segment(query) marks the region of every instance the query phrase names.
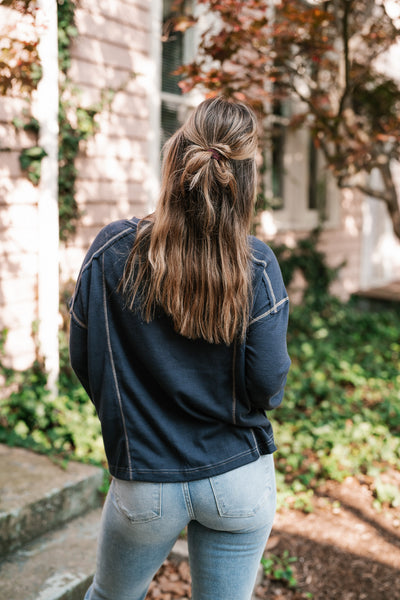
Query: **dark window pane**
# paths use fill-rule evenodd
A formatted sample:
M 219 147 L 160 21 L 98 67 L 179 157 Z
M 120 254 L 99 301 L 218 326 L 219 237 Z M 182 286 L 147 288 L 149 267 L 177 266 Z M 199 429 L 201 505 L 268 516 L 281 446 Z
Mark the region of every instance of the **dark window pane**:
M 327 206 L 326 173 L 321 169 L 320 152 L 315 145 L 311 136 L 310 135 L 308 153 L 308 206 L 309 210 L 318 210 L 320 217 L 323 221 L 327 217 L 326 212 Z
M 163 6 L 163 23 L 162 66 L 162 91 L 180 95 L 181 91 L 178 84 L 180 77 L 172 74 L 177 68 L 183 64 L 184 60 L 184 34 L 178 31 L 174 31 L 172 19 L 177 15 L 171 11 L 171 0 L 166 0 Z
M 166 41 L 163 42 L 162 63 L 162 91 L 180 95 L 181 91 L 178 84 L 180 77 L 172 74 L 178 67 L 182 65 L 184 61 L 183 50 L 183 35 L 179 32 L 173 32 Z
M 178 114 L 177 107 L 171 103 L 169 103 L 162 101 L 161 106 L 161 144 L 163 145 L 176 130 L 180 127 L 180 123 L 178 118 Z
M 276 101 L 273 108 L 273 113 L 276 118 L 272 133 L 272 189 L 274 200 L 274 208 L 281 209 L 284 207 L 284 159 L 286 135 L 286 129 L 284 125 L 278 121 L 283 117 L 283 109 L 282 102 Z

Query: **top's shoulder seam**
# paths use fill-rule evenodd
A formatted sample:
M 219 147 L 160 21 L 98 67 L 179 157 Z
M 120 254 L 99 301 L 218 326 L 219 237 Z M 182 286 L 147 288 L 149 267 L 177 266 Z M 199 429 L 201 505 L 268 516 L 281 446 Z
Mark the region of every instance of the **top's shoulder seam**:
M 257 317 L 254 318 L 249 321 L 249 326 L 272 314 L 276 314 L 281 307 L 287 302 L 289 301 L 288 295 L 283 298 L 277 302 L 269 309 Z
M 257 257 L 257 256 L 254 255 L 254 253 L 251 253 L 251 257 L 252 261 L 258 264 L 263 266 L 265 268 L 267 265 L 268 264 L 267 261 Z
M 111 238 L 104 243 L 101 247 L 94 252 L 88 261 L 84 266 L 82 270 L 82 273 L 89 268 L 94 259 L 98 258 L 100 256 L 110 247 L 119 240 L 133 231 L 137 229 L 137 222 L 132 226 L 130 226 L 121 231 L 116 234 Z

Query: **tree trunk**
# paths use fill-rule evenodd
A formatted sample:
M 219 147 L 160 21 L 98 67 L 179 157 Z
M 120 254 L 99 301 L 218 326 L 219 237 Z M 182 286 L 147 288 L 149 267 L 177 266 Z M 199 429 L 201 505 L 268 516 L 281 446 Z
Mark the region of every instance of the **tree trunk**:
M 390 218 L 391 218 L 395 235 L 400 239 L 400 207 L 396 188 L 394 184 L 392 173 L 389 162 L 388 162 L 379 167 L 383 182 L 386 194 L 386 202 Z

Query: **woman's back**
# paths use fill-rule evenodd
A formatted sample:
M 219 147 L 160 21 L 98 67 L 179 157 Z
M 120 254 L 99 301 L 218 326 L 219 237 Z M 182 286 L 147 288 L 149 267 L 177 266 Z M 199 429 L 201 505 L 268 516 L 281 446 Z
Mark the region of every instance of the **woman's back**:
M 246 343 L 213 344 L 201 339 L 192 340 L 176 332 L 171 318 L 160 308 L 149 323 L 145 322 L 139 312 L 127 309 L 123 296 L 116 291 L 129 253 L 136 236 L 138 220 L 114 222 L 99 233 L 84 262 L 72 307 L 72 330 L 71 359 L 74 368 L 83 381 L 100 417 L 107 456 L 111 473 L 119 478 L 155 481 L 183 481 L 220 473 L 255 459 L 258 455 L 275 451 L 271 426 L 262 409 L 269 408 L 270 399 L 281 391 L 288 366 L 284 334 L 287 320 L 287 297 L 275 258 L 267 246 L 253 237 L 251 266 L 254 297 L 251 319 L 255 320 L 248 330 Z M 265 366 L 272 351 L 280 351 L 280 361 L 268 365 L 269 373 L 265 376 Z M 261 335 L 269 319 L 273 328 L 270 335 Z M 253 337 L 258 340 L 256 353 L 252 353 Z M 85 357 L 80 356 L 81 347 L 86 347 Z

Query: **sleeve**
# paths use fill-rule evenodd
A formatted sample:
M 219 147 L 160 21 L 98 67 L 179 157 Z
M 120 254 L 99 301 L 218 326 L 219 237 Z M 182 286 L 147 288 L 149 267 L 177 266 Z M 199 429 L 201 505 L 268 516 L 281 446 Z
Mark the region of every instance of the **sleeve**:
M 246 387 L 250 403 L 254 407 L 265 410 L 272 410 L 281 404 L 283 397 L 286 380 L 290 365 L 286 341 L 289 311 L 289 301 L 277 260 L 272 251 L 268 248 L 268 261 L 264 262 L 265 267 L 254 300 L 252 314 L 249 324 L 246 341 L 245 358 L 245 365 Z
M 72 368 L 86 391 L 90 398 L 90 389 L 88 371 L 88 346 L 87 325 L 85 305 L 85 285 L 86 281 L 85 274 L 81 272 L 77 282 L 74 294 L 70 302 L 70 328 L 69 347 L 70 361 Z
M 88 362 L 88 320 L 89 292 L 91 287 L 92 269 L 93 261 L 97 257 L 112 243 L 126 233 L 135 231 L 137 220 L 133 221 L 119 220 L 106 225 L 97 235 L 90 247 L 84 259 L 78 278 L 73 296 L 69 304 L 70 312 L 70 331 L 69 346 L 70 360 L 72 368 L 88 394 L 91 398 L 90 390 Z

